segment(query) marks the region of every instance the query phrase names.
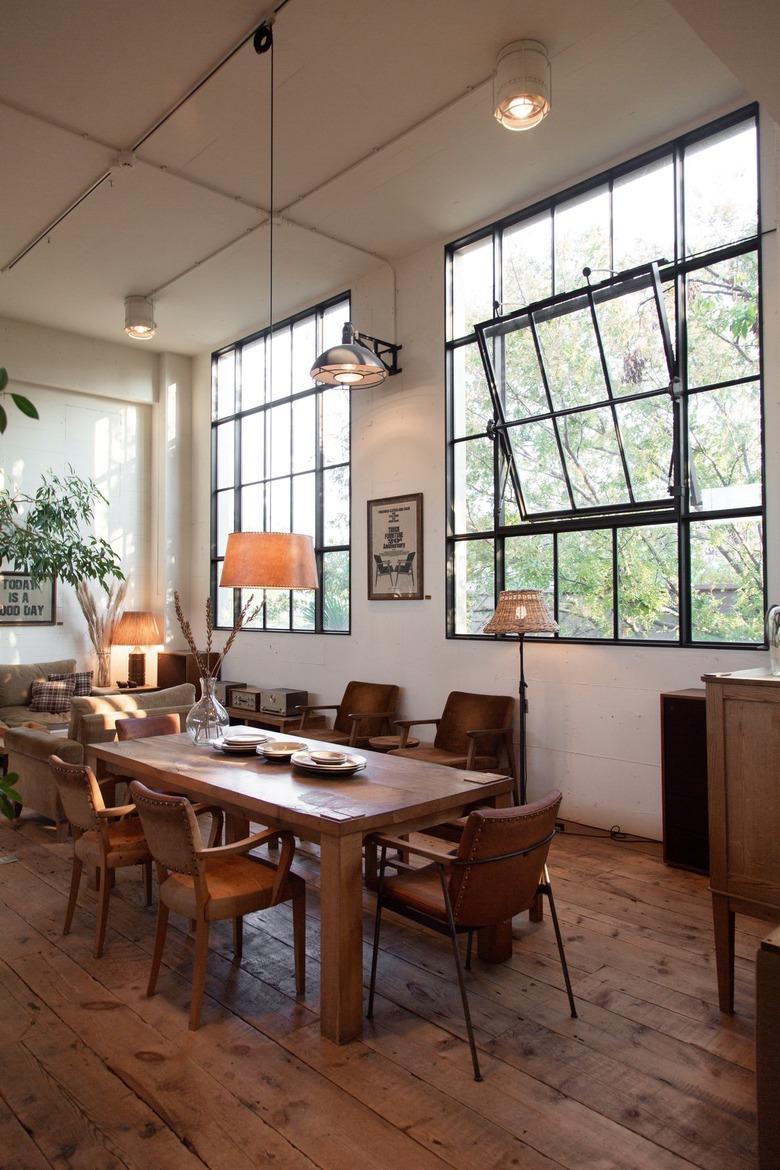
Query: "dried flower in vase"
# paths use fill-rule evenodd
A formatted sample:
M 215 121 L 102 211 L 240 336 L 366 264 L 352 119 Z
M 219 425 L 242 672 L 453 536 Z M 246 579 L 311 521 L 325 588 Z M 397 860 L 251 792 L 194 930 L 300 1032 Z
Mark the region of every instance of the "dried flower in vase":
M 174 594 L 175 611 L 182 632 L 190 648 L 196 659 L 201 677 L 205 679 L 217 679 L 224 659 L 229 652 L 237 635 L 245 624 L 254 620 L 261 609 L 260 605 L 253 606 L 253 595 L 251 595 L 241 611 L 216 662 L 210 666 L 214 628 L 211 598 L 206 600 L 206 651 L 200 651 L 196 645 L 191 625 L 184 615 L 179 594 L 176 590 Z

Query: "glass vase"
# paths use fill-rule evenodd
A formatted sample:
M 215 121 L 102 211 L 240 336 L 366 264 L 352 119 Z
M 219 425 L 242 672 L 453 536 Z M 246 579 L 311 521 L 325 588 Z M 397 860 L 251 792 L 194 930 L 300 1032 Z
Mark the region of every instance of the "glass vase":
M 216 697 L 215 692 L 216 680 L 209 676 L 200 676 L 201 697 L 190 710 L 186 718 L 186 730 L 195 745 L 212 743 L 222 737 L 230 722 L 229 716 L 225 708 Z
M 770 671 L 772 675 L 780 676 L 780 605 L 772 605 L 768 611 L 766 617 L 766 635 L 769 646 L 770 662 Z

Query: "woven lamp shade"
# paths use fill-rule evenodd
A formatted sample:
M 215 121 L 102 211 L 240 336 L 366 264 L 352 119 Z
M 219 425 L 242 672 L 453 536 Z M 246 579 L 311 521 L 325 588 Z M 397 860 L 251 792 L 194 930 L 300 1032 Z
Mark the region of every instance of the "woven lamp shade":
M 497 634 L 506 633 L 515 633 L 519 634 L 557 631 L 558 625 L 548 610 L 542 592 L 533 588 L 501 592 L 495 611 L 484 628 L 484 632 Z
M 228 537 L 219 587 L 251 587 L 273 589 L 292 589 L 313 590 L 319 588 L 313 543 L 311 537 L 294 533 L 256 532 L 233 532 Z
M 115 628 L 112 639 L 113 644 L 130 646 L 153 645 L 158 645 L 164 642 L 161 617 L 151 612 L 145 611 L 125 611 Z

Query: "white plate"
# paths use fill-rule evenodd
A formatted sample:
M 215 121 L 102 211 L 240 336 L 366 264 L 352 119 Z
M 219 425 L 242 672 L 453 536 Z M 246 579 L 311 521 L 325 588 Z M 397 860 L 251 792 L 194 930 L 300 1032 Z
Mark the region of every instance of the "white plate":
M 222 737 L 223 741 L 229 744 L 234 744 L 247 745 L 251 743 L 255 745 L 259 743 L 268 741 L 271 737 L 264 732 L 252 730 L 245 733 L 231 731 Z
M 319 764 L 312 759 L 308 751 L 300 751 L 292 754 L 291 763 L 305 770 L 323 775 L 331 774 L 336 775 L 350 775 L 366 766 L 366 757 L 355 755 L 348 755 L 345 762 L 338 764 Z
M 305 747 L 305 745 L 299 741 L 292 742 L 280 741 L 268 741 L 270 742 L 258 746 L 256 750 L 258 755 L 271 759 L 285 760 L 290 759 L 292 755 Z
M 217 740 L 212 743 L 213 749 L 224 754 L 233 755 L 251 755 L 256 753 L 257 745 L 255 741 L 251 741 L 246 744 L 229 744 L 222 740 Z

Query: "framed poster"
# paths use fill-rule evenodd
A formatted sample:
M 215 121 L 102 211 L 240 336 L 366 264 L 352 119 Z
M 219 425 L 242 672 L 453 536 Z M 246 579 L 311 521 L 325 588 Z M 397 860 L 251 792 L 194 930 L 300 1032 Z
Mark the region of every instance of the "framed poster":
M 368 600 L 418 600 L 423 598 L 423 493 L 368 501 Z
M 28 576 L 11 568 L 0 569 L 0 625 L 54 625 L 56 621 L 56 580 L 42 580 L 36 583 Z

